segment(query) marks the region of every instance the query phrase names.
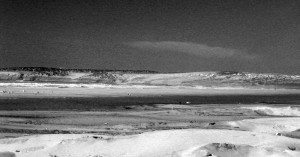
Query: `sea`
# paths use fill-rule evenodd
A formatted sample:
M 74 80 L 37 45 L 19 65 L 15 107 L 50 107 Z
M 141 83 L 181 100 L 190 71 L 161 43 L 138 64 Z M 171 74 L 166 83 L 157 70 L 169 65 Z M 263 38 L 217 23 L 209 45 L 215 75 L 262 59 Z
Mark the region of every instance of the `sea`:
M 78 97 L 56 98 L 0 98 L 0 110 L 14 110 L 18 111 L 22 110 L 51 111 L 97 111 L 118 109 L 122 109 L 122 107 L 137 105 L 141 105 L 170 104 L 193 105 L 225 104 L 229 104 L 236 105 L 234 104 L 261 105 L 270 105 L 287 106 L 300 105 L 300 94 L 283 94 L 279 95 L 230 95 L 194 96 L 157 96 L 137 97 L 133 96 L 119 97 L 96 97 L 82 98 Z

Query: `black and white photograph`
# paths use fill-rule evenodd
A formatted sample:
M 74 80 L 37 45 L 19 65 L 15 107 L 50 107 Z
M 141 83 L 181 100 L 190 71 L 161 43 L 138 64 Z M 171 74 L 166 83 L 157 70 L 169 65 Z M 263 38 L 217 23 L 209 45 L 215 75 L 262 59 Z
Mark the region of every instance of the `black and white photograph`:
M 0 0 L 0 157 L 300 157 L 300 0 L 295 0 Z

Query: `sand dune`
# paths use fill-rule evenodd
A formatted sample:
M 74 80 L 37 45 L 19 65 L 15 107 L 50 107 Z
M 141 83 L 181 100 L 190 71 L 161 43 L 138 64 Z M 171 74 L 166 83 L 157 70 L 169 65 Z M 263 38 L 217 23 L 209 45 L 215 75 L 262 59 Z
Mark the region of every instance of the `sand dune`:
M 116 136 L 104 135 L 82 134 L 71 134 L 65 135 L 61 134 L 51 135 L 42 135 L 28 136 L 16 138 L 0 139 L 0 152 L 8 154 L 12 153 L 18 156 L 27 157 L 50 157 L 48 156 L 64 157 L 68 156 L 77 157 L 99 156 L 104 157 L 203 157 L 207 156 L 230 157 L 256 157 L 260 156 L 269 157 L 296 157 L 300 156 L 300 140 L 296 138 L 289 138 L 276 133 L 282 132 L 282 133 L 296 130 L 300 128 L 300 118 L 263 118 L 259 119 L 250 119 L 238 121 L 221 122 L 225 125 L 236 127 L 246 131 L 218 129 L 196 129 L 172 130 L 148 132 L 136 135 Z
M 0 152 L 12 152 L 18 156 L 27 157 L 71 156 L 76 157 L 98 156 L 107 157 L 165 157 L 169 156 L 178 157 L 215 156 L 225 157 L 234 156 L 246 156 L 255 157 L 259 156 L 270 157 L 278 156 L 283 157 L 295 157 L 300 155 L 300 141 L 296 139 L 291 139 L 287 137 L 271 135 L 262 133 L 243 131 L 221 130 L 200 130 L 193 129 L 189 130 L 182 130 L 160 131 L 150 132 L 137 135 L 125 136 L 117 136 L 113 137 L 109 136 L 93 135 L 42 135 L 23 137 L 15 139 L 4 139 L 0 140 Z

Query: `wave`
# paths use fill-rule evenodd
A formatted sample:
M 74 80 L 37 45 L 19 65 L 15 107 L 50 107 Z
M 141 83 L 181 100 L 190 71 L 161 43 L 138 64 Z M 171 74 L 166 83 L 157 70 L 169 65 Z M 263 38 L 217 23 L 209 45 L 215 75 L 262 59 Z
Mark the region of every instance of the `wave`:
M 252 110 L 261 115 L 279 116 L 300 116 L 300 108 L 298 107 L 290 107 L 292 106 L 284 107 L 277 107 L 261 106 L 259 106 L 254 107 L 241 107 L 243 108 Z

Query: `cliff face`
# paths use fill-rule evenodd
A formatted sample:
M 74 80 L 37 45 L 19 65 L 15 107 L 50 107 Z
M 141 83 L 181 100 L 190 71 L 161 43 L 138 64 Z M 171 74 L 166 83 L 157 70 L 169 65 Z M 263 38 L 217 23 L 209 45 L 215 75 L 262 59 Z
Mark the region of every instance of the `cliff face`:
M 109 70 L 78 69 L 69 69 L 47 68 L 7 68 L 5 69 L 0 69 L 0 82 L 44 82 L 52 83 L 50 82 L 61 83 L 99 83 L 121 85 L 155 85 L 178 86 L 193 86 L 216 87 L 264 87 L 262 88 L 274 87 L 295 88 L 300 89 L 300 75 L 262 74 L 240 72 L 204 72 L 182 73 L 159 73 L 152 71 Z

